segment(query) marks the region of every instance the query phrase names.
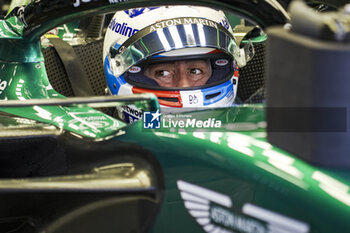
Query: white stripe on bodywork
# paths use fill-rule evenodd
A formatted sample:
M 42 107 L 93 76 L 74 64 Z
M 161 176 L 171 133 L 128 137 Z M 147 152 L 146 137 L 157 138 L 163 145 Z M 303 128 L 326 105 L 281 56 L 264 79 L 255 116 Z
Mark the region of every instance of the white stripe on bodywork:
M 213 202 L 224 206 L 228 208 L 232 207 L 232 202 L 230 198 L 226 195 L 221 194 L 217 192 L 209 190 L 193 184 L 188 183 L 184 181 L 178 180 L 177 183 L 178 188 L 183 192 L 191 193 L 195 195 L 203 198 Z
M 308 224 L 305 223 L 282 215 L 263 208 L 254 205 L 249 203 L 245 203 L 242 209 L 242 210 L 244 214 L 248 215 L 261 220 L 268 222 L 270 226 L 269 225 L 270 232 L 280 232 L 301 233 L 305 233 L 309 232 L 310 228 Z M 276 229 L 281 229 L 279 230 Z M 284 231 L 281 230 L 283 229 Z
M 187 201 L 191 201 L 204 204 L 209 205 L 209 201 L 207 199 L 201 198 L 197 196 L 184 192 L 181 192 L 181 196 L 183 200 Z

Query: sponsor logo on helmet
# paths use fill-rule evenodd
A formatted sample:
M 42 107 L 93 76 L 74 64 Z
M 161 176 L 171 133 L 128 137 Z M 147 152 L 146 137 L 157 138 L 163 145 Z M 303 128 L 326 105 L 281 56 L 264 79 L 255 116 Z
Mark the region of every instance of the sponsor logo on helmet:
M 137 109 L 133 107 L 129 106 L 122 106 L 123 110 L 133 115 L 134 116 L 138 117 L 140 119 L 142 116 L 142 111 L 140 111 Z
M 129 15 L 130 18 L 132 18 L 142 14 L 158 8 L 160 7 L 154 7 L 150 8 L 137 8 L 123 11 L 128 15 Z
M 119 23 L 114 19 L 112 19 L 109 25 L 109 29 L 110 29 L 116 33 L 120 34 L 124 36 L 130 37 L 134 34 L 139 31 L 138 29 L 134 29 L 128 26 L 128 24 L 124 22 L 123 23 Z
M 134 66 L 130 68 L 129 71 L 131 73 L 137 73 L 141 71 L 141 68 L 137 66 Z
M 215 64 L 219 66 L 224 66 L 228 64 L 228 60 L 226 59 L 219 59 L 215 61 Z
M 190 17 L 189 18 L 185 17 L 186 18 L 178 18 L 166 20 L 156 23 L 150 26 L 150 32 L 157 31 L 155 30 L 173 26 L 184 24 L 200 24 L 216 28 L 218 27 L 216 23 L 210 20 L 206 19 Z
M 230 26 L 229 22 L 227 18 L 224 18 L 220 23 L 223 27 L 229 30 Z

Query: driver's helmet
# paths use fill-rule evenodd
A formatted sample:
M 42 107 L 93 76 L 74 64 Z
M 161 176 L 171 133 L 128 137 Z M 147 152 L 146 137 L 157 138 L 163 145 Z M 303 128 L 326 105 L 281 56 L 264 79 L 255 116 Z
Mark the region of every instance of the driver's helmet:
M 105 38 L 103 52 L 106 78 L 110 94 L 117 95 L 128 95 L 138 93 L 154 93 L 158 98 L 159 103 L 163 112 L 177 112 L 186 108 L 231 106 L 235 100 L 238 81 L 239 49 L 234 40 L 232 30 L 227 19 L 222 11 L 205 7 L 191 6 L 161 6 L 163 7 L 141 8 L 116 12 L 108 27 Z M 205 60 L 210 67 L 211 75 L 206 82 L 198 86 L 176 86 L 166 87 L 162 86 L 156 81 L 145 74 L 146 68 L 154 64 L 178 61 L 190 62 L 190 60 Z M 133 106 L 126 106 L 120 109 L 121 116 L 127 122 L 141 119 L 142 113 Z

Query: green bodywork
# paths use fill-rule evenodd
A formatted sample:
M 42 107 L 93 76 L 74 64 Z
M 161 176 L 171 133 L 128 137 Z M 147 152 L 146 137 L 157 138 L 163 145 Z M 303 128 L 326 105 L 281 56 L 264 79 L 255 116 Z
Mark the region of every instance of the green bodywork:
M 91 138 L 97 140 L 113 140 L 135 143 L 148 149 L 156 156 L 162 167 L 166 181 L 166 193 L 161 210 L 151 232 L 205 232 L 201 226 L 185 207 L 177 186 L 179 179 L 228 196 L 232 201 L 232 208 L 228 210 L 239 215 L 242 219 L 249 218 L 242 211 L 243 204 L 250 203 L 289 218 L 303 222 L 308 226 L 307 232 L 350 232 L 350 224 L 348 219 L 350 215 L 349 171 L 341 171 L 325 169 L 307 163 L 285 151 L 270 144 L 266 138 L 264 105 L 239 105 L 227 108 L 190 113 L 194 118 L 214 117 L 223 122 L 223 130 L 167 132 L 156 130 L 144 131 L 142 121 L 128 125 L 93 108 L 85 106 L 33 106 L 23 107 L 2 107 L 0 111 L 53 125 L 65 131 L 71 132 L 83 138 Z M 16 17 L 0 20 L 0 100 L 19 100 L 65 98 L 51 87 L 46 74 L 39 38 L 27 40 L 22 36 L 23 25 Z M 262 225 L 261 232 L 269 232 L 266 222 L 249 217 Z M 247 227 L 240 232 L 253 232 Z M 102 123 L 95 120 L 103 118 Z M 234 232 L 234 228 L 226 228 Z
M 309 224 L 310 232 L 333 232 L 336 225 L 336 232 L 350 232 L 350 225 L 347 220 L 350 213 L 350 198 L 348 173 L 342 174 L 313 166 L 274 146 L 266 141 L 266 132 L 264 126 L 264 107 L 260 105 L 250 105 L 206 112 L 210 118 L 214 116 L 225 123 L 226 131 L 206 132 L 195 131 L 175 133 L 154 131 L 145 133 L 140 122 L 128 127 L 124 135 L 120 136 L 118 140 L 129 141 L 152 149 L 161 163 L 165 172 L 167 192 L 165 199 L 166 205 L 162 206 L 161 213 L 152 232 L 180 232 L 176 226 L 181 225 L 185 228 L 184 232 L 202 232 L 201 227 L 187 211 L 180 196 L 176 183 L 179 179 L 202 186 L 220 193 L 229 195 L 233 203 L 233 212 L 241 213 L 243 204 L 251 203 Z M 134 135 L 142 135 L 141 139 Z M 266 228 L 263 232 L 269 232 Z
M 22 38 L 23 27 L 22 22 L 15 17 L 12 17 L 7 20 L 0 21 L 0 28 L 3 33 L 0 39 L 0 51 L 5 60 L 0 60 L 0 99 L 7 100 L 21 100 L 59 98 L 66 98 L 54 90 L 50 84 L 46 73 L 43 56 L 41 50 L 40 41 L 28 42 Z M 2 108 L 2 111 L 12 114 L 43 122 L 52 124 L 58 127 L 86 137 L 99 138 L 107 137 L 115 133 L 119 129 L 126 126 L 126 124 L 96 110 L 88 107 L 82 108 L 58 106 L 32 106 L 34 107 L 16 108 Z M 101 120 L 96 122 L 96 118 Z

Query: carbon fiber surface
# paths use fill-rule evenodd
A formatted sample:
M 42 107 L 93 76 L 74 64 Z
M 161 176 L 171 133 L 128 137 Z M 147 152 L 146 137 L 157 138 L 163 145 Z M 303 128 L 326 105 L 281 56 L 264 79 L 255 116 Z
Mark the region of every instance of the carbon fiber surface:
M 255 54 L 252 60 L 244 67 L 240 69 L 238 87 L 238 97 L 244 102 L 261 88 L 264 86 L 265 80 L 265 43 L 258 43 L 254 44 Z
M 102 53 L 103 41 L 101 40 L 95 42 L 84 45 L 73 46 L 74 49 L 77 55 L 82 62 L 88 76 L 88 78 L 95 95 L 100 96 L 104 95 L 104 90 L 106 87 L 106 83 L 104 78 L 104 74 L 102 57 Z M 54 48 L 50 47 L 42 50 L 45 58 L 45 65 L 50 82 L 54 89 L 58 92 L 66 96 L 70 97 L 74 95 L 64 67 L 56 52 Z

